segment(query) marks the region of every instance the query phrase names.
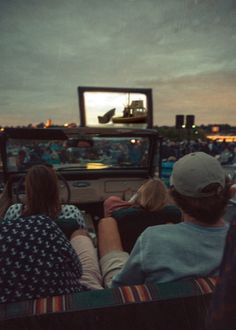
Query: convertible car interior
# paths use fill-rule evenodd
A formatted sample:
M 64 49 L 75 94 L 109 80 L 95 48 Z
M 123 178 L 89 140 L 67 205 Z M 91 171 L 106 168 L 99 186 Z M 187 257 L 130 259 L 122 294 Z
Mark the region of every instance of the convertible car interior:
M 95 236 L 97 220 L 103 216 L 103 200 L 112 194 L 128 199 L 146 179 L 157 174 L 160 169 L 158 155 L 160 148 L 161 140 L 156 131 L 149 129 L 144 130 L 85 128 L 78 129 L 6 129 L 1 137 L 1 146 L 4 177 L 5 182 L 10 178 L 13 182 L 13 193 L 14 201 L 24 201 L 24 176 L 30 166 L 40 163 L 47 163 L 55 169 L 59 177 L 61 197 L 62 202 L 68 202 L 77 205 L 84 213 L 89 230 Z M 0 304 L 0 327 L 5 330 L 22 329 L 92 329 L 170 329 L 176 328 L 187 329 L 205 329 L 205 320 L 209 303 L 215 284 L 215 278 L 206 278 L 202 279 L 192 279 L 170 283 L 124 287 L 113 289 L 98 290 L 63 296 L 43 298 L 16 303 Z
M 97 221 L 103 216 L 103 203 L 106 198 L 112 195 L 116 195 L 128 200 L 143 182 L 149 178 L 161 175 L 161 162 L 160 153 L 162 140 L 157 131 L 151 128 L 152 117 L 150 91 L 144 91 L 144 99 L 140 90 L 127 90 L 82 88 L 80 100 L 82 126 L 77 128 L 9 128 L 1 132 L 0 138 L 3 181 L 12 180 L 13 202 L 24 201 L 25 196 L 24 185 L 24 177 L 28 169 L 35 164 L 47 164 L 55 169 L 59 178 L 61 202 L 76 204 L 84 213 L 90 233 L 96 236 Z M 184 330 L 201 329 L 206 329 L 205 321 L 211 296 L 215 286 L 216 278 L 192 278 L 171 283 L 153 284 L 98 290 L 54 297 L 49 297 L 13 303 L 0 304 L 0 328 L 4 330 L 63 329 L 73 330 L 86 329 L 140 329 L 167 330 L 180 329 Z M 121 94 L 129 97 L 131 104 L 139 105 L 143 103 L 150 111 L 145 127 L 138 125 L 124 127 L 120 124 L 109 126 L 106 122 L 115 111 L 109 112 L 107 116 L 98 119 L 106 123 L 93 125 L 91 118 L 95 116 L 89 105 L 98 102 L 100 93 L 105 93 L 102 97 L 109 99 L 112 109 L 117 106 L 116 101 Z M 106 93 L 114 93 L 115 97 L 111 100 Z M 132 103 L 137 97 L 141 98 L 141 102 Z M 121 111 L 119 117 L 123 117 Z

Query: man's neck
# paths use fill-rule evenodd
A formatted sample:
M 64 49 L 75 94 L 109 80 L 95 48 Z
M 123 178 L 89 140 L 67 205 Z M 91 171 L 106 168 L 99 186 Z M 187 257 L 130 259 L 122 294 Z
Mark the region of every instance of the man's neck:
M 192 217 L 185 213 L 183 215 L 183 221 L 185 222 L 194 224 L 207 227 L 221 227 L 225 225 L 225 222 L 223 218 L 219 218 L 214 224 L 205 223 L 195 219 L 195 218 Z

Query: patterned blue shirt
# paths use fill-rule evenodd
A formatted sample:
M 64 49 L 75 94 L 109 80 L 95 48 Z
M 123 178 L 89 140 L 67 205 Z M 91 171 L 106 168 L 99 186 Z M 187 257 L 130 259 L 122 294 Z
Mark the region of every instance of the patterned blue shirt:
M 40 215 L 25 217 L 21 217 L 17 219 L 0 224 L 0 303 L 10 302 L 71 293 L 87 289 L 81 285 L 80 280 L 82 269 L 80 261 L 70 243 L 54 221 L 52 221 L 49 217 Z

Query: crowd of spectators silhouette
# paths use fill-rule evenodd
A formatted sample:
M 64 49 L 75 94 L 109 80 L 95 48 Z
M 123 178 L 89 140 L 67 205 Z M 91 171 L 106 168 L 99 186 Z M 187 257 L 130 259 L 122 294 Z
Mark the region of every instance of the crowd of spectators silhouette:
M 168 139 L 164 139 L 162 146 L 162 159 L 165 160 L 171 159 L 176 160 L 189 153 L 194 152 L 201 151 L 211 155 L 219 159 L 222 165 L 227 164 L 231 164 L 236 162 L 236 142 L 216 141 L 212 141 L 208 140 L 209 141 L 197 140 L 184 140 L 176 142 Z

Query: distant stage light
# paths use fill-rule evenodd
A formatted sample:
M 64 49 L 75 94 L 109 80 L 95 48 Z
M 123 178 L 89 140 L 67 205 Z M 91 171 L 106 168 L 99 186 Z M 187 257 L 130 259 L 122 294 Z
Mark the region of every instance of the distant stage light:
M 196 125 L 192 125 L 192 128 L 196 128 Z
M 134 143 L 135 145 L 136 141 L 135 139 L 131 139 L 130 141 L 133 145 Z
M 182 125 L 182 128 L 185 128 L 186 126 L 187 125 Z

